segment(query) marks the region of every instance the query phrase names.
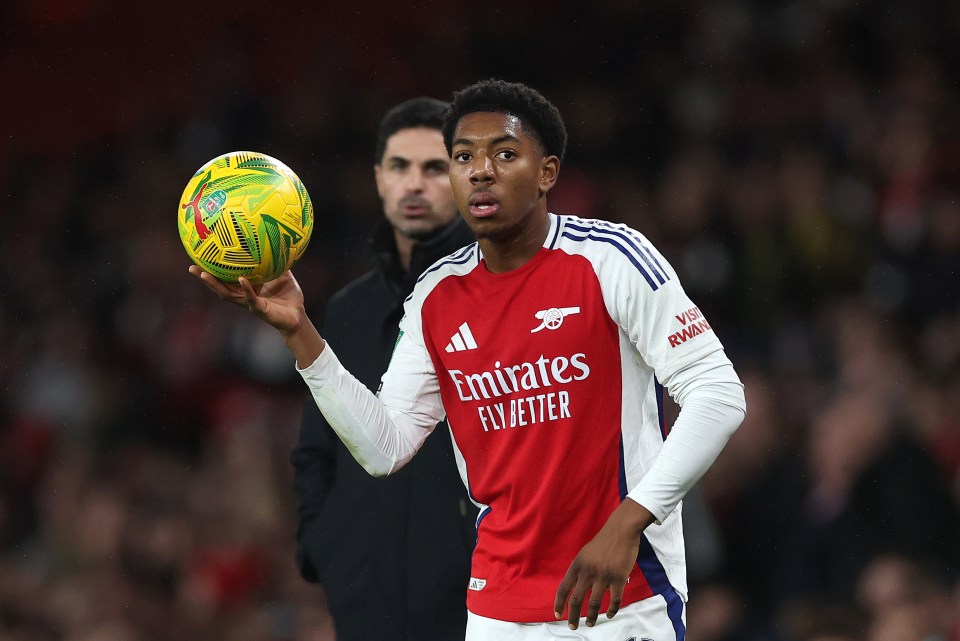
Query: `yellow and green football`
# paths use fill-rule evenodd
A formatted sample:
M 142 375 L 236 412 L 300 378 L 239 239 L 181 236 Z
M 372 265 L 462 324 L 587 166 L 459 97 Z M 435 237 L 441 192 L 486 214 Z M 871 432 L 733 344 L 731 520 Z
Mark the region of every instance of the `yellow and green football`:
M 218 156 L 202 166 L 187 184 L 179 203 L 178 226 L 181 239 L 188 255 L 195 264 L 223 282 L 237 282 L 241 275 L 253 283 L 264 283 L 279 277 L 303 255 L 312 234 L 314 219 L 312 202 L 302 182 L 294 172 L 282 162 L 265 154 L 246 151 L 237 151 Z

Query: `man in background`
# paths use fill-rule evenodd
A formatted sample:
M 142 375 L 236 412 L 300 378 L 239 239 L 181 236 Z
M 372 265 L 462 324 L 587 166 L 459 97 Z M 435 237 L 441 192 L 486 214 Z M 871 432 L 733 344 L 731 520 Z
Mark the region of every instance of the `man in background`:
M 459 477 L 446 425 L 427 440 L 413 463 L 389 478 L 373 478 L 356 462 L 310 399 L 306 404 L 299 444 L 292 456 L 299 507 L 298 565 L 305 580 L 323 583 L 339 641 L 395 640 L 420 641 L 463 639 L 466 620 L 465 593 L 476 534 L 476 512 Z M 372 237 L 375 267 L 334 295 L 326 307 L 323 330 L 350 371 L 371 390 L 376 390 L 396 342 L 404 302 L 420 274 L 435 261 L 474 240 L 457 211 L 449 180 L 449 161 L 440 130 L 448 103 L 422 97 L 403 102 L 387 112 L 380 124 L 375 153 L 374 173 L 385 216 Z

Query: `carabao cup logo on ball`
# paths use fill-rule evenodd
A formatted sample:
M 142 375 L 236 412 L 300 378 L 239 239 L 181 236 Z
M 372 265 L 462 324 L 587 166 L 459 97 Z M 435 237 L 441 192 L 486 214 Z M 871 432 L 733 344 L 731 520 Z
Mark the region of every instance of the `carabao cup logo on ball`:
M 303 183 L 291 169 L 281 162 L 262 153 L 239 151 L 218 156 L 201 167 L 188 183 L 181 197 L 178 215 L 178 227 L 182 242 L 191 260 L 203 270 L 226 282 L 236 282 L 242 275 L 255 284 L 274 280 L 292 266 L 305 250 L 312 234 L 314 219 L 312 203 Z

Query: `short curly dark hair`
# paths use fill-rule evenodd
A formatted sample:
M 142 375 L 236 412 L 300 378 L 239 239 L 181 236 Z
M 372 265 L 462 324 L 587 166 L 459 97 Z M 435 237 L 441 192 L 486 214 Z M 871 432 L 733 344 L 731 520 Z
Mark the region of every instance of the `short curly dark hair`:
M 453 135 L 460 119 L 467 114 L 479 112 L 491 112 L 509 114 L 517 117 L 538 142 L 546 155 L 556 156 L 562 161 L 566 152 L 567 134 L 563 118 L 555 106 L 536 90 L 524 84 L 494 79 L 487 79 L 469 86 L 456 93 L 444 120 L 442 130 L 444 141 L 448 154 L 452 152 Z
M 420 96 L 403 102 L 390 109 L 381 120 L 376 141 L 374 162 L 380 164 L 389 138 L 400 130 L 411 128 L 423 128 L 441 130 L 446 112 L 450 106 L 450 103 L 432 98 Z

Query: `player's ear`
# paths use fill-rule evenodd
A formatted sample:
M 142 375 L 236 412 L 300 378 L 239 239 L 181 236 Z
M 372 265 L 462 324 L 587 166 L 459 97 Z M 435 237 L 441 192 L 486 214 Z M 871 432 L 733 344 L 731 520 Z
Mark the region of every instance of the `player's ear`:
M 560 166 L 560 161 L 558 157 L 554 155 L 544 156 L 541 165 L 541 172 L 539 184 L 540 195 L 544 195 L 552 189 L 556 182 L 559 174 Z

